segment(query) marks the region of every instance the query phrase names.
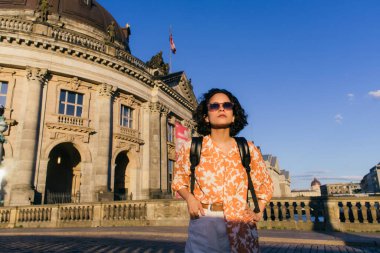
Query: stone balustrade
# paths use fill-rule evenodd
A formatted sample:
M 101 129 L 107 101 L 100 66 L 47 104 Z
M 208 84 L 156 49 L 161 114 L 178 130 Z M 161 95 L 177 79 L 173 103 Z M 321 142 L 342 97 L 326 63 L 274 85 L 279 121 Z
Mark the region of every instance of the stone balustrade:
M 33 28 L 33 22 L 31 21 L 21 20 L 10 17 L 0 17 L 0 29 L 5 29 L 21 31 L 26 32 L 31 32 Z
M 86 36 L 80 35 L 77 34 L 66 29 L 53 28 L 52 31 L 51 36 L 55 39 L 64 41 L 82 46 L 93 50 L 101 52 L 105 52 L 105 46 L 104 42 Z
M 116 56 L 117 58 L 130 63 L 135 66 L 149 73 L 148 68 L 144 62 L 134 57 L 130 54 L 123 50 L 117 50 Z
M 286 229 L 309 230 L 325 230 L 348 231 L 380 231 L 380 208 L 379 210 L 380 197 L 298 197 L 296 198 L 273 198 L 271 202 L 266 206 L 263 217 L 263 221 L 258 224 L 258 227 L 270 229 Z
M 58 123 L 59 123 L 78 126 L 83 126 L 84 124 L 84 119 L 79 117 L 70 116 L 64 115 L 58 115 L 58 119 L 57 117 Z
M 124 127 L 120 127 L 120 133 L 131 137 L 138 138 L 139 138 L 139 134 L 138 130 L 130 128 Z
M 115 226 L 153 225 L 166 226 L 184 226 L 188 224 L 187 204 L 181 200 L 147 200 L 143 201 L 124 201 L 93 203 L 50 205 L 19 207 L 0 207 L 0 228 L 29 227 L 82 227 Z M 259 228 L 273 229 L 306 230 L 346 231 L 365 232 L 380 232 L 380 196 L 374 197 L 334 197 L 330 198 L 320 197 L 274 198 L 267 204 L 262 221 L 257 224 Z

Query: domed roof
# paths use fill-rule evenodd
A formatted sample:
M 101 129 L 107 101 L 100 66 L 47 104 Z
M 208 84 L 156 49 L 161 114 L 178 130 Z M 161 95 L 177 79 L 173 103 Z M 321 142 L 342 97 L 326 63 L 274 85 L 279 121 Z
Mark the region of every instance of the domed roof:
M 311 185 L 312 187 L 317 185 L 320 186 L 321 186 L 321 185 L 320 181 L 315 178 L 314 179 L 311 183 Z
M 94 0 L 48 0 L 50 5 L 49 10 L 49 14 L 55 13 L 62 17 L 70 18 L 89 25 L 101 30 L 107 33 L 107 28 L 114 20 L 115 24 L 115 39 L 120 41 L 124 41 L 124 36 L 121 30 L 113 16 L 99 4 Z M 27 9 L 36 10 L 39 8 L 39 4 L 40 0 L 0 0 L 0 9 Z

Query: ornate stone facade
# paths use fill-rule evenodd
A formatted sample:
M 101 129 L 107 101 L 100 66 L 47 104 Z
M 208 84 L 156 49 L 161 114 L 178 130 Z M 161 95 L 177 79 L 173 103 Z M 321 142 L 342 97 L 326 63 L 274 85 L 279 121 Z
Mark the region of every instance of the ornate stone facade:
M 168 173 L 168 159 L 175 159 L 175 141 L 168 142 L 167 125 L 181 122 L 189 128 L 194 128 L 191 119 L 192 111 L 196 105 L 194 93 L 185 75 L 181 79 L 181 89 L 191 92 L 185 96 L 166 82 L 164 77 L 157 77 L 154 70 L 124 49 L 125 36 L 115 21 L 111 35 L 107 29 L 115 20 L 94 0 L 91 5 L 83 5 L 81 1 L 63 0 L 57 5 L 58 1 L 52 2 L 47 11 L 41 8 L 38 0 L 27 0 L 22 3 L 15 1 L 0 2 L 0 71 L 1 95 L 5 97 L 5 118 L 10 127 L 4 134 L 7 142 L 4 146 L 4 157 L 0 169 L 7 171 L 2 183 L 1 200 L 7 206 L 68 202 L 85 202 L 130 199 L 166 198 L 170 193 Z M 97 16 L 93 13 L 103 13 Z

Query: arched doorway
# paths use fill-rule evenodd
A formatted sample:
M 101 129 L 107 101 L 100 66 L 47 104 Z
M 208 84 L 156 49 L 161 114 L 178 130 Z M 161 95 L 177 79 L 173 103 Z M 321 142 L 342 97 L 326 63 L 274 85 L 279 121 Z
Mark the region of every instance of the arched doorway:
M 118 154 L 115 161 L 114 185 L 114 199 L 115 201 L 120 200 L 124 200 L 128 199 L 129 194 L 128 190 L 130 181 L 130 179 L 127 172 L 127 168 L 129 161 L 126 150 Z
M 80 167 L 81 157 L 77 149 L 73 145 L 72 143 L 61 143 L 52 149 L 49 155 L 49 160 L 47 170 L 45 193 L 45 198 L 44 203 L 49 204 L 79 202 L 80 194 L 79 190 L 80 186 Z

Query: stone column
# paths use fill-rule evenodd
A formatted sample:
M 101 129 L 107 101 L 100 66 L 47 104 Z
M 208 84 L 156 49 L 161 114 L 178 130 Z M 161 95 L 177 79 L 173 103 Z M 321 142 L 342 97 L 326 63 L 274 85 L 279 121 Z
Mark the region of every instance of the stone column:
M 97 103 L 98 107 L 98 128 L 97 132 L 98 136 L 97 155 L 95 161 L 95 191 L 96 201 L 113 201 L 113 194 L 109 191 L 110 179 L 111 172 L 110 169 L 112 146 L 112 131 L 113 127 L 112 120 L 112 103 L 113 95 L 116 90 L 116 87 L 106 84 L 101 84 L 98 91 L 98 99 Z
M 168 183 L 168 175 L 167 171 L 168 167 L 168 157 L 167 136 L 167 118 L 169 111 L 169 109 L 163 106 L 162 105 L 161 112 L 161 189 L 163 193 L 167 193 Z
M 31 67 L 27 67 L 27 72 L 26 79 L 27 77 L 26 97 L 25 104 L 24 102 L 25 113 L 24 117 L 20 119 L 21 123 L 20 125 L 21 129 L 18 140 L 21 151 L 16 157 L 18 161 L 16 169 L 17 177 L 12 185 L 11 190 L 10 206 L 23 205 L 30 205 L 34 200 L 34 177 L 39 135 L 39 127 L 41 107 L 41 96 L 43 87 L 45 83 L 45 78 L 48 70 Z
M 161 136 L 160 138 L 161 132 L 160 128 L 161 123 L 160 122 L 161 104 L 158 102 L 150 102 L 150 109 L 151 113 L 150 118 L 150 130 L 149 134 L 150 142 L 149 149 L 150 147 L 150 169 L 149 178 L 150 198 L 159 198 L 161 195 L 161 187 L 160 189 L 161 181 L 161 170 L 160 166 L 161 162 Z
M 150 196 L 150 182 L 146 179 L 150 179 L 150 146 L 151 142 L 150 135 L 150 104 L 151 103 L 147 102 L 142 105 L 141 110 L 141 137 L 144 141 L 144 145 L 142 145 L 141 150 L 141 154 L 140 155 L 142 159 L 141 173 L 137 179 L 138 180 L 137 185 L 136 196 L 135 194 L 136 199 L 148 199 Z

